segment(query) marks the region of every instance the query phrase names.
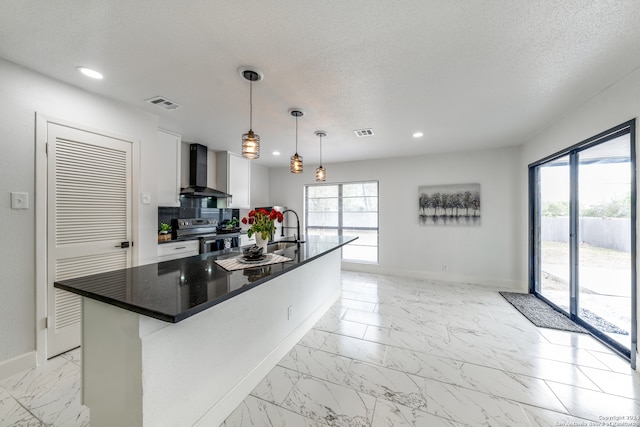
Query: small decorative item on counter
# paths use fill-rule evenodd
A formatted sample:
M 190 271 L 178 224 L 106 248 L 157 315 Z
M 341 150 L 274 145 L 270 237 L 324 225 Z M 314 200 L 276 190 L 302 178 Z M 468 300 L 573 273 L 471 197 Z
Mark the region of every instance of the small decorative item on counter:
M 274 221 L 283 222 L 283 214 L 275 209 L 272 209 L 270 212 L 263 208 L 255 210 L 251 210 L 248 215 L 248 217 L 242 217 L 241 223 L 251 225 L 247 232 L 247 235 L 250 239 L 255 233 L 256 239 L 256 244 L 262 248 L 266 254 L 269 237 L 270 238 L 275 232 L 276 229 Z
M 253 245 L 243 250 L 243 254 L 245 258 L 245 259 L 250 260 L 260 259 L 263 255 L 263 248 L 256 245 Z
M 251 210 L 248 215 L 248 217 L 242 217 L 241 223 L 251 225 L 247 232 L 249 239 L 254 234 L 259 234 L 263 240 L 267 240 L 275 232 L 276 228 L 274 222 L 277 221 L 281 223 L 283 220 L 283 214 L 275 209 L 272 209 L 270 212 L 263 208 L 255 210 Z
M 233 217 L 232 220 L 227 223 L 226 226 L 227 229 L 232 229 L 236 228 L 239 222 L 237 218 L 235 217 Z
M 162 242 L 163 241 L 167 241 L 171 240 L 171 236 L 170 231 L 171 231 L 171 227 L 170 225 L 165 223 L 161 223 L 161 224 L 158 235 L 158 241 Z

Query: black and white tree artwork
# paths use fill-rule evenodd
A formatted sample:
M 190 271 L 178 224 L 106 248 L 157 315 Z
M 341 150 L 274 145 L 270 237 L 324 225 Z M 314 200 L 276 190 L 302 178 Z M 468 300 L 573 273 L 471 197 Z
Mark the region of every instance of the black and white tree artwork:
M 481 213 L 480 184 L 460 184 L 456 185 L 419 186 L 418 212 L 420 225 L 480 225 Z

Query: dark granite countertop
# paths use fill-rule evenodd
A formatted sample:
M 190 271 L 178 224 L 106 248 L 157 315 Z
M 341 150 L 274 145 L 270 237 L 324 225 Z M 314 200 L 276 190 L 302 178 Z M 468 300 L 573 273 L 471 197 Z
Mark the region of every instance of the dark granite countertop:
M 227 249 L 175 260 L 145 265 L 104 273 L 54 282 L 54 287 L 164 321 L 176 323 L 264 283 L 280 275 L 353 241 L 358 237 L 326 236 L 308 236 L 306 242 L 284 249 L 282 255 L 292 259 L 292 261 L 259 267 L 251 267 L 243 270 L 227 271 L 216 264 L 214 260 L 234 257 L 243 253 L 241 248 Z

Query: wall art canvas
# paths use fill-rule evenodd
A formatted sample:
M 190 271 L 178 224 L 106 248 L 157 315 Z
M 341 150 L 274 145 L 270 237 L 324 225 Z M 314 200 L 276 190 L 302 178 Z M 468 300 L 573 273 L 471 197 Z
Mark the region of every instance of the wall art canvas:
M 419 224 L 425 226 L 476 226 L 480 225 L 481 215 L 481 211 L 480 184 L 459 184 L 455 185 L 419 186 L 418 212 Z

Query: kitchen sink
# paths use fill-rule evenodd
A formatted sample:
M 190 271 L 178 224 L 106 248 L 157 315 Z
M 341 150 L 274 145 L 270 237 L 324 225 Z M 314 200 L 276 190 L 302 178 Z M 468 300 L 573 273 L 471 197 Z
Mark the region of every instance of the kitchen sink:
M 282 255 L 287 248 L 294 246 L 298 245 L 297 244 L 296 242 L 284 241 L 279 241 L 281 242 L 270 243 L 267 247 L 267 253 L 272 253 L 280 255 Z

